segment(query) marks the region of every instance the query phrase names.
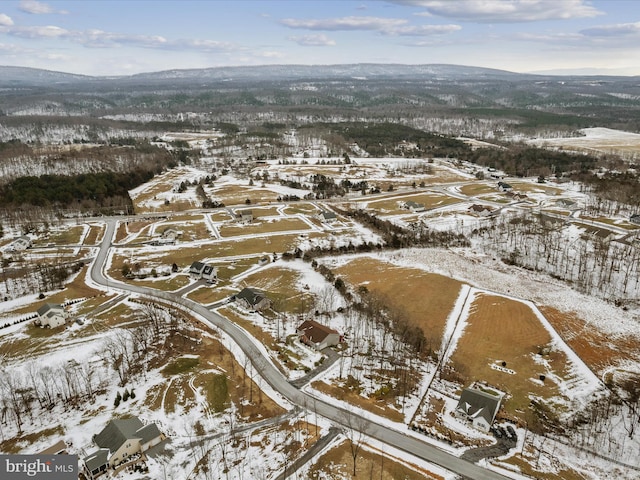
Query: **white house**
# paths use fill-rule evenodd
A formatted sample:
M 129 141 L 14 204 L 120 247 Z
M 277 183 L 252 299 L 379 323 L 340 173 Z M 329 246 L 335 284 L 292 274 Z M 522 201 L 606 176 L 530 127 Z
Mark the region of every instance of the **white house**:
M 47 303 L 39 308 L 37 311 L 39 324 L 43 327 L 55 328 L 66 323 L 68 315 L 63 306 L 58 304 L 53 304 Z
M 317 216 L 317 217 L 321 222 L 326 223 L 332 223 L 336 221 L 337 220 L 337 216 L 334 212 L 330 211 L 321 211 Z
M 15 239 L 7 248 L 8 251 L 23 251 L 27 249 L 32 247 L 32 241 L 28 236 L 24 235 Z

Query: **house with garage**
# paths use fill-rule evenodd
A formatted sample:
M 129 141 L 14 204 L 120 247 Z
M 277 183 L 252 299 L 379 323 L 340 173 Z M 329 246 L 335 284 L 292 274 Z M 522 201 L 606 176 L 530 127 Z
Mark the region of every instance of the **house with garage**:
M 464 389 L 454 411 L 455 416 L 468 422 L 475 428 L 484 432 L 489 432 L 500 406 L 504 393 L 480 387 L 476 384 Z
M 493 212 L 493 208 L 490 206 L 486 205 L 474 204 L 469 209 L 470 213 L 483 217 L 489 216 Z
M 246 210 L 241 210 L 236 213 L 236 219 L 238 222 L 245 223 L 250 223 L 254 221 L 253 211 L 249 209 L 244 209 Z
M 217 281 L 217 267 L 213 266 L 209 264 L 206 264 L 202 272 L 202 276 L 201 278 L 206 280 L 209 282 L 213 282 Z
M 513 187 L 505 182 L 498 182 L 498 190 L 504 192 L 508 192 L 513 190 Z
M 246 287 L 234 296 L 233 299 L 241 306 L 246 309 L 256 311 L 265 309 L 270 307 L 271 303 L 264 293 L 257 289 Z
M 68 314 L 62 305 L 47 303 L 40 307 L 37 311 L 38 318 L 36 319 L 36 323 L 43 327 L 50 328 L 55 328 L 65 324 L 68 318 Z
M 321 222 L 326 223 L 332 223 L 336 221 L 337 221 L 337 216 L 334 212 L 328 211 L 321 211 L 317 216 L 317 217 Z
M 206 264 L 202 262 L 198 261 L 194 261 L 191 265 L 189 269 L 189 273 L 191 277 L 197 279 L 201 279 L 202 277 L 203 272 L 206 266 Z
M 319 323 L 313 320 L 306 320 L 297 327 L 296 333 L 300 341 L 304 344 L 312 347 L 318 350 L 322 350 L 328 347 L 337 345 L 342 341 L 342 337 L 337 331 Z
M 7 248 L 8 251 L 23 251 L 27 249 L 32 247 L 32 241 L 28 236 L 24 235 L 17 238 L 11 242 Z
M 166 437 L 159 430 L 155 422 L 144 425 L 140 419 L 136 417 L 111 420 L 103 430 L 92 438 L 98 449 L 83 459 L 83 469 L 88 478 L 93 479 L 110 469 L 128 461 L 134 456 L 143 454 L 151 448 L 161 443 Z
M 412 201 L 408 201 L 404 204 L 406 209 L 412 211 L 410 212 L 415 213 L 424 212 L 426 209 L 425 205 L 423 204 Z

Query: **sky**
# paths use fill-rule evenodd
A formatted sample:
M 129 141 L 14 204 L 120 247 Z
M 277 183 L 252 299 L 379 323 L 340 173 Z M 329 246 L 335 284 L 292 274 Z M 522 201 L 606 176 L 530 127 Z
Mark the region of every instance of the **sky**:
M 284 64 L 324 65 L 357 63 L 450 64 L 495 68 L 517 72 L 640 75 L 640 0 L 222 0 L 74 0 L 70 1 L 0 0 L 0 65 L 24 66 L 79 74 L 105 76 L 178 69 L 247 65 Z

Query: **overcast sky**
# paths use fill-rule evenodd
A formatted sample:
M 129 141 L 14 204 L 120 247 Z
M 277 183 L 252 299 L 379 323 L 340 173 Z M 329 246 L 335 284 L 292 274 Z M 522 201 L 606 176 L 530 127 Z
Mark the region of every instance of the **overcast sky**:
M 442 63 L 496 68 L 518 72 L 535 72 L 640 75 L 640 0 L 284 0 L 280 1 L 262 0 L 81 0 L 69 1 L 1 0 L 0 5 L 0 65 L 24 66 L 91 75 L 120 75 L 162 70 L 240 65 L 295 64 L 394 63 L 419 64 Z

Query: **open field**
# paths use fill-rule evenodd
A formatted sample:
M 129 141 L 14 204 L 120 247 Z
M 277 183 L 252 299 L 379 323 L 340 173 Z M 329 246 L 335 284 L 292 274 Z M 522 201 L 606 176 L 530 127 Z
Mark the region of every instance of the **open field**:
M 291 203 L 286 206 L 283 211 L 286 215 L 303 214 L 312 215 L 318 212 L 318 208 L 314 205 L 310 203 L 300 202 L 294 202 L 296 203 Z
M 621 364 L 628 360 L 640 360 L 640 355 L 637 338 L 621 336 L 606 336 L 594 329 L 572 312 L 563 312 L 550 307 L 540 306 L 540 310 L 554 328 L 578 355 L 592 370 L 600 375 L 610 367 Z
M 105 224 L 91 224 L 90 229 L 84 241 L 84 245 L 97 245 L 102 239 L 105 229 Z
M 235 293 L 237 293 L 237 290 L 233 290 L 225 287 L 219 287 L 203 286 L 191 291 L 186 297 L 204 305 L 207 305 L 224 299 L 229 297 Z
M 300 274 L 293 270 L 283 267 L 275 267 L 261 270 L 246 277 L 245 283 L 268 292 L 275 310 L 279 312 L 299 313 L 301 314 L 308 311 L 315 301 L 315 297 L 311 294 L 303 290 L 299 284 L 300 278 Z
M 489 185 L 485 183 L 475 183 L 471 184 L 463 185 L 459 187 L 459 191 L 464 195 L 473 196 L 491 193 L 496 193 L 496 187 Z
M 544 398 L 549 398 L 558 395 L 558 389 L 551 379 L 545 382 L 531 381 L 546 373 L 545 367 L 535 360 L 541 348 L 551 343 L 551 336 L 528 305 L 518 301 L 499 296 L 483 294 L 475 297 L 462 335 L 459 340 L 450 360 L 456 370 L 461 376 L 465 385 L 480 379 L 504 392 L 509 394 L 503 405 L 508 414 L 518 416 L 518 411 L 523 411 L 529 406 L 531 394 Z M 561 376 L 565 369 L 566 356 L 553 348 L 550 353 L 543 357 L 551 366 L 555 374 Z M 511 374 L 492 368 L 491 365 L 500 366 L 504 360 L 506 368 L 516 372 Z
M 254 186 L 227 185 L 220 187 L 215 187 L 212 192 L 211 196 L 222 202 L 227 206 L 234 206 L 243 205 L 247 208 L 252 208 L 251 204 L 275 202 L 279 195 L 271 190 L 263 189 Z M 246 203 L 246 199 L 250 200 L 250 204 Z
M 433 350 L 439 348 L 446 320 L 453 307 L 461 287 L 461 282 L 441 275 L 426 272 L 422 270 L 396 266 L 379 260 L 367 257 L 351 260 L 348 264 L 335 269 L 335 273 L 341 277 L 355 288 L 364 284 L 367 289 L 384 297 L 389 305 L 402 310 L 406 313 L 413 324 L 421 327 L 427 339 L 431 341 Z
M 188 276 L 184 275 L 175 275 L 171 276 L 160 276 L 156 279 L 149 277 L 149 279 L 140 279 L 130 280 L 129 283 L 165 291 L 174 291 L 186 286 L 190 283 Z
M 399 207 L 398 202 L 402 202 L 411 201 L 423 204 L 427 210 L 429 210 L 453 204 L 460 203 L 460 199 L 446 195 L 435 194 L 431 193 L 425 193 L 421 194 L 414 194 L 397 196 L 392 199 L 387 199 L 369 202 L 367 207 L 376 211 L 387 214 L 396 214 L 409 212 Z
M 82 234 L 84 233 L 84 226 L 80 225 L 76 225 L 60 230 L 55 230 L 49 233 L 46 233 L 33 241 L 34 246 L 40 246 L 52 243 L 56 245 L 77 245 L 81 243 Z
M 266 233 L 283 232 L 294 230 L 310 230 L 309 224 L 297 218 L 284 218 L 282 219 L 263 221 L 259 221 L 245 225 L 223 225 L 219 227 L 220 235 L 225 238 L 244 235 L 258 235 Z

